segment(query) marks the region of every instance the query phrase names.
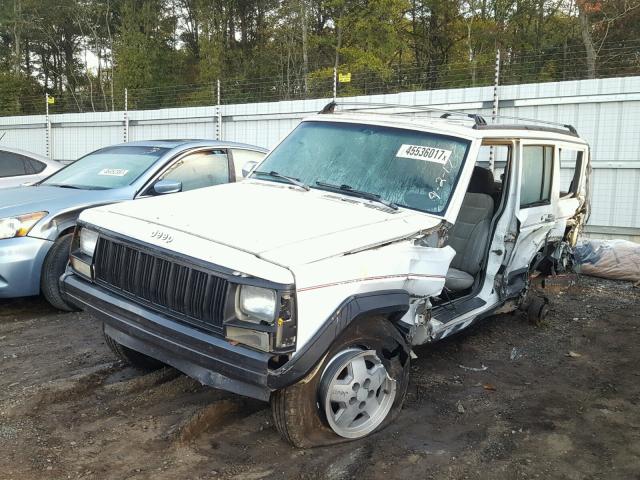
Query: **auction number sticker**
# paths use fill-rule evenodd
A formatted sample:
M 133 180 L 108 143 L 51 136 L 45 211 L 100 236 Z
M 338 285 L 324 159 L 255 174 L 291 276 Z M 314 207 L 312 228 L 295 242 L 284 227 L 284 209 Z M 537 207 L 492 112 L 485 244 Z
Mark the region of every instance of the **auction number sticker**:
M 99 174 L 97 175 L 106 176 L 110 176 L 123 177 L 127 174 L 129 170 L 125 169 L 113 168 L 106 168 L 97 173 Z
M 428 147 L 424 146 L 403 144 L 400 147 L 396 155 L 399 158 L 405 158 L 432 162 L 444 165 L 448 162 L 452 152 L 451 151 L 435 147 Z

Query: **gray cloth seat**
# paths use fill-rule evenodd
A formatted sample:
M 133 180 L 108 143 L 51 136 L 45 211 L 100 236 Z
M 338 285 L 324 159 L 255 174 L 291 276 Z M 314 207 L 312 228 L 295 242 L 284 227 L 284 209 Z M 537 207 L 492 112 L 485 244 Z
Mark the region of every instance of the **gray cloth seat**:
M 457 252 L 446 275 L 445 287 L 452 291 L 460 291 L 468 289 L 473 285 L 476 274 L 480 271 L 487 246 L 494 209 L 494 199 L 486 193 L 466 193 L 461 209 L 455 224 L 449 231 L 447 243 Z

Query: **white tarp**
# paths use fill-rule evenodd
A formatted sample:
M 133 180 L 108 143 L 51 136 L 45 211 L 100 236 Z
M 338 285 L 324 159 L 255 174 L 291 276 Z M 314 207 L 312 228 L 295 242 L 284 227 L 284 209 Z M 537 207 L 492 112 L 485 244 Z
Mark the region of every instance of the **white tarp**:
M 587 239 L 579 243 L 576 247 L 574 255 L 577 272 L 587 275 L 605 278 L 640 282 L 640 244 L 624 240 L 603 240 Z

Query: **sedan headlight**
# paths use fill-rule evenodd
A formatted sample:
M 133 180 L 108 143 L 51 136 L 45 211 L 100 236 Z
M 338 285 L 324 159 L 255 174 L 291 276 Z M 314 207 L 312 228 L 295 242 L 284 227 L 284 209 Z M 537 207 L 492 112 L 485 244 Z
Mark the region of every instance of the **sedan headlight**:
M 48 214 L 48 212 L 43 211 L 41 212 L 36 212 L 18 216 L 4 218 L 0 219 L 0 239 L 7 239 L 17 237 L 22 237 L 26 236 L 36 223 Z
M 239 288 L 238 299 L 238 308 L 240 315 L 243 320 L 259 323 L 262 321 L 272 324 L 274 322 L 276 311 L 276 292 L 270 289 L 247 285 L 243 285 Z
M 79 241 L 79 246 L 80 252 L 86 255 L 91 258 L 94 254 L 98 239 L 98 232 L 91 230 L 87 228 L 83 228 L 80 230 Z

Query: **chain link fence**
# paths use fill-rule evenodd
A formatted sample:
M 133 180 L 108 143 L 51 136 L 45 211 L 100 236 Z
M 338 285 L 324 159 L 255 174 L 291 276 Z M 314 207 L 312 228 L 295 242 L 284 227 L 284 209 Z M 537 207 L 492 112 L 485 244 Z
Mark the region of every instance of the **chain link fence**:
M 112 90 L 106 87 L 98 91 L 66 91 L 61 95 L 56 95 L 49 106 L 50 114 L 153 109 L 201 106 L 221 104 L 235 104 L 333 97 L 334 90 L 339 97 L 494 85 L 495 68 L 495 52 L 490 52 L 479 59 L 456 63 L 419 65 L 393 65 L 383 69 L 355 68 L 340 67 L 337 73 L 351 73 L 351 80 L 347 83 L 336 82 L 333 68 L 316 66 L 308 76 L 286 75 L 245 79 L 221 78 L 219 90 L 217 81 L 205 83 L 148 88 Z M 640 40 L 600 49 L 597 55 L 595 77 L 589 74 L 589 66 L 582 46 L 572 46 L 536 55 L 516 56 L 506 50 L 502 50 L 499 80 L 500 85 L 617 77 L 640 75 Z M 46 107 L 45 95 L 11 99 L 11 108 L 0 101 L 0 115 L 15 114 L 15 102 L 20 101 L 20 112 L 24 114 L 44 114 Z

